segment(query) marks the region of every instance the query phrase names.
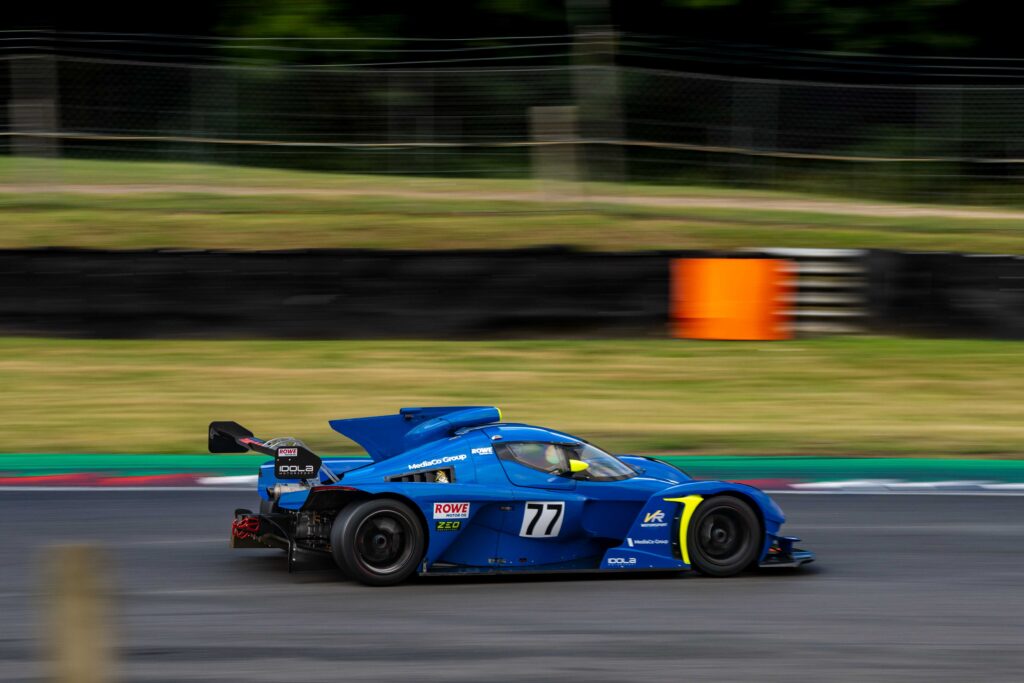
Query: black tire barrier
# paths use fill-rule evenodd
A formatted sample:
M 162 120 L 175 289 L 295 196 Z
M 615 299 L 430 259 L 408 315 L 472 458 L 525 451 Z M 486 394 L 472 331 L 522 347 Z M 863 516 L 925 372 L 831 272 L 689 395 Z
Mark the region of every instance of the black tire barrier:
M 909 253 L 874 251 L 867 255 L 867 295 L 871 329 L 875 332 L 917 336 L 940 336 L 1009 339 L 1024 339 L 1024 258 L 1018 256 L 945 253 Z
M 303 250 L 268 252 L 180 250 L 114 251 L 67 249 L 0 250 L 0 334 L 109 338 L 229 338 L 340 339 L 397 338 L 450 339 L 668 336 L 670 259 L 685 256 L 762 257 L 758 253 L 712 254 L 705 252 L 588 253 L 562 248 L 508 250 L 396 251 L 352 250 Z M 887 334 L 1024 339 L 1024 257 L 872 251 L 865 256 L 866 330 Z
M 667 317 L 668 258 L 657 253 L 619 254 L 584 253 L 563 249 L 534 249 L 499 251 L 381 251 L 309 250 L 258 252 L 174 250 L 128 251 L 41 249 L 0 251 L 0 334 L 119 338 L 272 338 L 295 339 L 415 338 L 518 338 L 556 336 L 635 336 L 664 334 Z

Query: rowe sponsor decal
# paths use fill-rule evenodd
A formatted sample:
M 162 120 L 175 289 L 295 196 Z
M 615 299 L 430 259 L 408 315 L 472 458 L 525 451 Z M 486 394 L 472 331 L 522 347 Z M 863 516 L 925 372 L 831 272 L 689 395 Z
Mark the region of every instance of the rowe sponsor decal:
M 434 503 L 433 510 L 433 519 L 438 520 L 465 519 L 469 518 L 470 502 L 445 502 L 443 503 Z
M 646 528 L 652 528 L 667 527 L 668 525 L 665 519 L 665 514 L 661 509 L 645 514 L 641 527 Z
M 298 457 L 298 449 L 294 447 L 289 447 L 287 448 L 278 448 L 277 453 L 278 457 Z
M 493 448 L 491 447 L 481 447 L 477 448 L 472 448 L 470 452 L 474 455 L 489 455 L 494 453 Z
M 439 520 L 435 522 L 435 530 L 443 532 L 448 531 L 457 531 L 461 529 L 462 521 L 460 520 Z
M 467 458 L 467 454 L 458 454 L 460 455 L 445 456 L 408 465 L 408 470 L 413 470 L 461 461 L 465 461 Z

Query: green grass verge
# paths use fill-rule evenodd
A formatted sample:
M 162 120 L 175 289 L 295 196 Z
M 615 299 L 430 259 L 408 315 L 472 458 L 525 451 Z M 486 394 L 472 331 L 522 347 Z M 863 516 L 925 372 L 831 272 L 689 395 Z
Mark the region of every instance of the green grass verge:
M 558 244 L 596 250 L 668 249 L 726 249 L 764 246 L 869 248 L 1024 253 L 1024 221 L 1017 218 L 926 217 L 909 215 L 843 215 L 841 208 L 859 205 L 849 200 L 818 196 L 705 188 L 596 184 L 560 186 L 559 202 L 546 201 L 534 181 L 379 177 L 149 162 L 46 161 L 0 158 L 0 185 L 26 186 L 34 192 L 0 192 L 0 214 L 4 219 L 0 248 L 67 246 L 122 249 L 166 247 L 262 249 L 309 248 L 505 248 Z M 735 200 L 736 207 L 678 206 L 648 203 L 660 199 L 695 199 Z M 815 212 L 757 205 L 763 200 L 814 201 Z
M 507 420 L 545 424 L 579 434 L 619 452 L 760 454 L 966 456 L 1017 457 L 1024 442 L 1024 406 L 1018 396 L 1024 381 L 1024 345 L 1004 342 L 852 338 L 776 343 L 717 343 L 662 340 L 465 342 L 92 341 L 0 338 L 0 413 L 3 417 L 4 452 L 138 452 L 195 453 L 204 449 L 206 424 L 212 419 L 235 419 L 266 436 L 294 435 L 325 453 L 347 450 L 325 424 L 328 418 L 391 413 L 407 405 L 494 404 L 502 407 Z

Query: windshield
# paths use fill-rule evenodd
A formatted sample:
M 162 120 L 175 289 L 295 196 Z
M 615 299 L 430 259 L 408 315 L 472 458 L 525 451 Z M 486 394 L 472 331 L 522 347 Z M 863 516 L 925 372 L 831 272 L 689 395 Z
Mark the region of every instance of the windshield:
M 611 481 L 625 479 L 636 476 L 636 472 L 629 466 L 613 456 L 588 443 L 582 443 L 571 447 L 575 454 L 573 457 L 588 464 L 587 470 L 577 474 L 577 477 L 585 480 L 602 481 Z
M 507 442 L 493 445 L 501 458 L 518 462 L 528 467 L 559 476 L 573 476 L 577 479 L 589 481 L 616 481 L 636 476 L 636 471 L 615 457 L 588 443 L 511 442 Z M 580 460 L 588 464 L 587 470 L 571 475 L 569 459 Z

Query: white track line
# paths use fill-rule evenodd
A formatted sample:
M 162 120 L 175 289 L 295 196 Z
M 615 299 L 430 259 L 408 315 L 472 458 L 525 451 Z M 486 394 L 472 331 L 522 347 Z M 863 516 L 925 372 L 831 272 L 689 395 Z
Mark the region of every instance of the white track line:
M 235 476 L 221 476 L 201 477 L 197 479 L 197 483 L 204 486 L 213 485 L 233 485 L 231 484 L 255 486 L 258 481 L 258 475 L 237 475 Z
M 790 488 L 799 491 L 921 491 L 948 490 L 983 490 L 991 486 L 1000 486 L 995 482 L 988 480 L 953 480 L 917 482 L 892 479 L 865 479 L 861 480 L 806 482 L 792 484 Z
M 811 482 L 794 483 L 789 486 L 794 490 L 819 490 L 823 491 L 834 490 L 838 491 L 859 490 L 886 490 L 889 486 L 901 483 L 902 480 L 894 479 L 880 479 L 876 480 L 868 479 L 862 480 L 852 480 Z

